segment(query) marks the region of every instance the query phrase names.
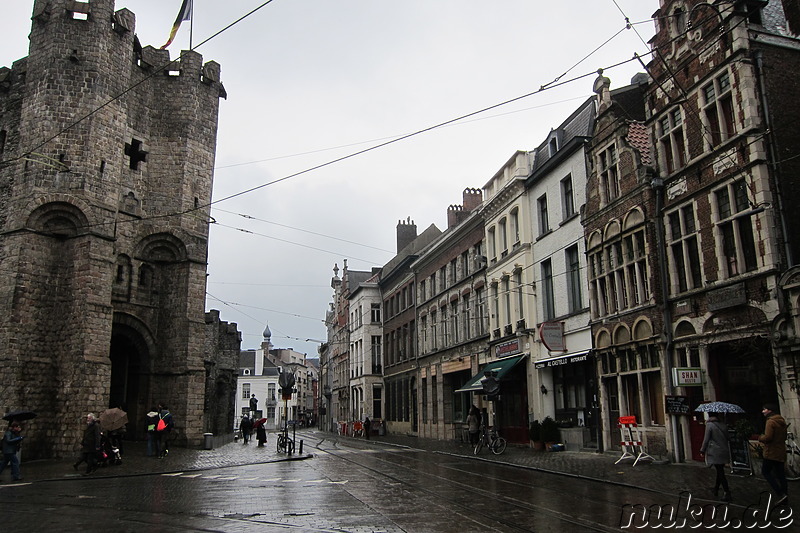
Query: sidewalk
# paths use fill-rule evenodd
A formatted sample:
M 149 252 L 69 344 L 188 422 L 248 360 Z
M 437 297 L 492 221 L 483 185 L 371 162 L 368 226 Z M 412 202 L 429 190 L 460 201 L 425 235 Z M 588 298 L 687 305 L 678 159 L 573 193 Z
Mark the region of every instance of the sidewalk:
M 111 465 L 99 469 L 89 477 L 128 476 L 187 471 L 194 471 L 279 461 L 308 459 L 315 450 L 307 445 L 331 440 L 359 448 L 378 447 L 403 447 L 467 457 L 473 460 L 492 461 L 539 471 L 635 487 L 676 496 L 683 492 L 690 492 L 695 498 L 712 499 L 710 490 L 714 482 L 714 471 L 696 462 L 681 464 L 663 464 L 641 461 L 634 467 L 629 459 L 615 465 L 620 453 L 564 452 L 536 451 L 527 446 L 509 445 L 503 455 L 494 455 L 485 449 L 476 457 L 467 443 L 435 440 L 403 435 L 376 436 L 369 440 L 337 435 L 311 428 L 299 430 L 296 435 L 298 450 L 290 457 L 276 451 L 276 433 L 270 433 L 267 444 L 260 448 L 252 441 L 248 446 L 236 441 L 210 450 L 171 447 L 168 457 L 161 459 L 145 456 L 145 443 L 126 441 L 121 465 Z M 83 479 L 80 473 L 72 468 L 73 458 L 58 460 L 46 460 L 23 462 L 21 466 L 23 482 L 37 482 L 46 480 Z M 733 475 L 726 472 L 734 499 L 734 503 L 747 505 L 757 500 L 760 493 L 769 489 L 762 476 Z M 10 485 L 8 474 L 4 472 L 1 487 Z M 304 452 L 299 454 L 299 440 L 306 442 Z

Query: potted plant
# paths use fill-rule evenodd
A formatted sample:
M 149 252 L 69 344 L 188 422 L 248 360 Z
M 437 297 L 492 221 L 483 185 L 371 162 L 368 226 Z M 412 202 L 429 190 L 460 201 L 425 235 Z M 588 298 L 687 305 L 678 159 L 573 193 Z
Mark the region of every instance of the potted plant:
M 529 426 L 529 436 L 533 449 L 538 450 L 544 450 L 544 443 L 542 437 L 542 426 L 539 420 L 537 419 L 531 422 Z
M 560 439 L 560 434 L 557 422 L 549 416 L 542 421 L 541 428 L 541 436 L 547 450 L 550 450 L 553 444 L 557 443 Z

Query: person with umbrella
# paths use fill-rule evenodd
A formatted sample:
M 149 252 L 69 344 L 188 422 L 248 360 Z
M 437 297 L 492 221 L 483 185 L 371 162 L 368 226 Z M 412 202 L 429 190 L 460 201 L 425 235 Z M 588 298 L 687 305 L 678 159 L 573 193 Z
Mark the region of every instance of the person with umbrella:
M 711 412 L 706 422 L 706 426 L 704 438 L 700 451 L 701 455 L 705 456 L 706 463 L 709 467 L 713 466 L 716 471 L 716 478 L 714 487 L 712 491 L 715 497 L 718 497 L 720 486 L 723 488 L 724 493 L 722 501 L 731 502 L 732 500 L 728 482 L 725 476 L 724 469 L 725 464 L 729 463 L 731 459 L 727 434 L 727 425 L 718 420 L 718 414 Z
M 14 419 L 10 424 L 2 440 L 2 448 L 3 460 L 0 466 L 0 476 L 6 466 L 10 464 L 12 480 L 16 481 L 21 480 L 19 459 L 17 456 L 22 441 L 24 437 L 20 435 L 22 429 L 20 423 Z
M 267 441 L 267 435 L 265 425 L 267 418 L 262 418 L 257 421 L 253 424 L 256 430 L 256 435 L 259 447 L 263 447 L 263 446 Z

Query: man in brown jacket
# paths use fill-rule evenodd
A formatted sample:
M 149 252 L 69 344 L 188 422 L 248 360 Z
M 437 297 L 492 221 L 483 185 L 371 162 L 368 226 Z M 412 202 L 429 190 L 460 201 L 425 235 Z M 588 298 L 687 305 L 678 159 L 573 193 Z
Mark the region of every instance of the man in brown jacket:
M 758 438 L 763 445 L 763 457 L 762 474 L 770 485 L 777 496 L 776 506 L 786 503 L 788 498 L 788 487 L 784 468 L 787 455 L 785 440 L 787 436 L 787 424 L 785 420 L 778 412 L 778 406 L 774 404 L 765 404 L 761 412 L 767 419 L 764 433 Z

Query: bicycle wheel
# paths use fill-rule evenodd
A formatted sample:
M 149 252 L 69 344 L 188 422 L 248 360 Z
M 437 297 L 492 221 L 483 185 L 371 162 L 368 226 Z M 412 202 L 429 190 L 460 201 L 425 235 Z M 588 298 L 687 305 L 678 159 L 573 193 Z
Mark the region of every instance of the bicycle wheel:
M 473 451 L 474 455 L 477 455 L 481 450 L 483 446 L 483 443 L 484 439 L 482 436 L 475 445 Z
M 505 451 L 507 444 L 506 439 L 498 436 L 492 443 L 491 448 L 492 453 L 497 455 L 501 454 Z
M 756 475 L 760 475 L 762 471 L 763 459 L 763 452 L 761 446 L 748 443 L 748 450 L 750 454 L 750 462 L 752 474 Z
M 787 446 L 787 456 L 785 464 L 785 471 L 786 479 L 790 481 L 797 481 L 800 477 L 800 449 L 794 444 Z

